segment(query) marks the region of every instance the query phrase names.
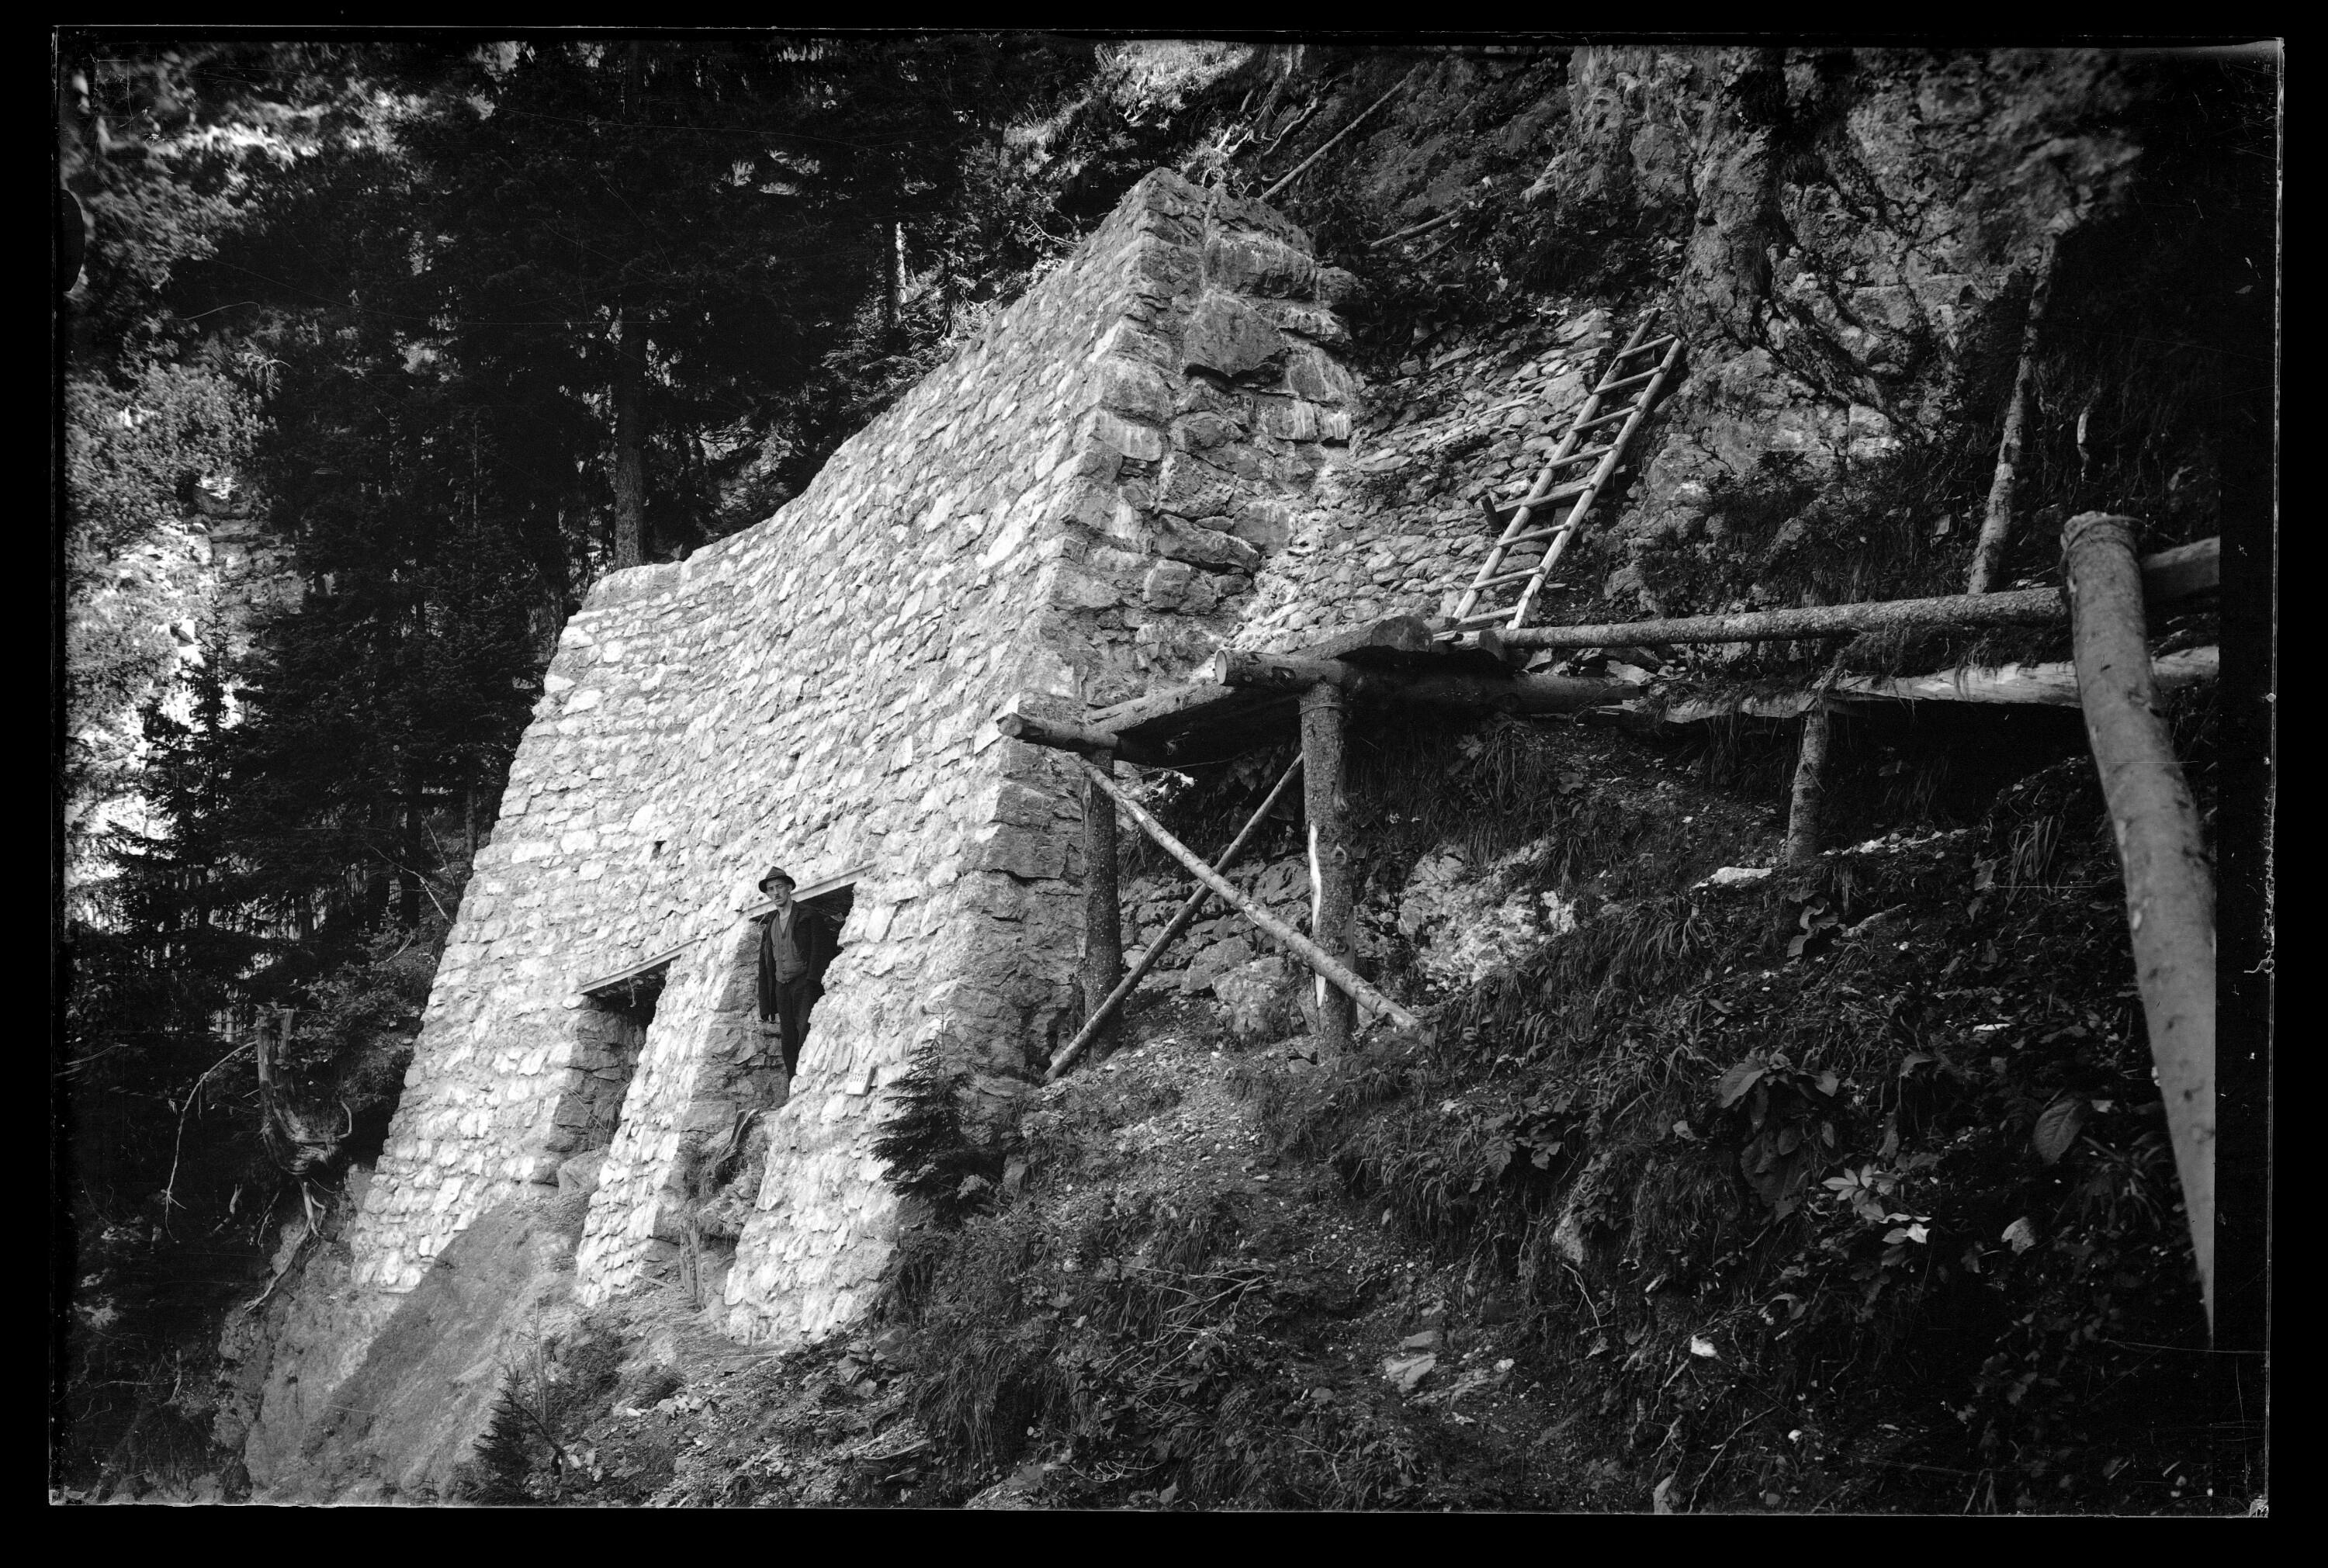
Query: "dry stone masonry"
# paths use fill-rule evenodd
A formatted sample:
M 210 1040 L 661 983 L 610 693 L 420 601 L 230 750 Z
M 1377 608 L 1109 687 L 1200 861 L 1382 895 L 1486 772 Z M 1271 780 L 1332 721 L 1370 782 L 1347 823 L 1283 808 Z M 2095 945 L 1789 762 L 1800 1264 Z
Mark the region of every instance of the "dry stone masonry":
M 529 1186 L 591 1186 L 575 1286 L 586 1304 L 672 1269 L 683 1234 L 682 1174 L 697 1150 L 761 1112 L 766 1153 L 721 1300 L 730 1330 L 754 1339 L 813 1334 L 864 1310 L 888 1253 L 895 1203 L 868 1150 L 886 1088 L 924 1046 L 961 1063 L 997 1113 L 1076 1020 L 1080 793 L 1058 757 L 999 736 L 986 719 L 1014 695 L 1104 703 L 1178 680 L 1232 635 L 1349 438 L 1354 378 L 1335 358 L 1344 276 L 1318 267 L 1304 234 L 1265 207 L 1216 197 L 1162 171 L 1140 183 L 1102 230 L 983 335 L 836 453 L 812 486 L 773 518 L 684 560 L 609 576 L 567 627 L 439 971 L 393 1131 L 352 1234 L 352 1286 L 380 1302 L 349 1319 L 372 1326 L 465 1226 Z M 849 879 L 855 897 L 795 1082 L 788 1084 L 754 1016 L 752 881 L 773 860 L 803 882 Z M 660 992 L 643 1035 L 619 994 L 583 995 L 587 981 L 659 961 Z
M 1461 335 L 1403 362 L 1399 379 L 1375 390 L 1376 414 L 1354 442 L 1351 463 L 1326 474 L 1284 548 L 1262 573 L 1253 606 L 1234 640 L 1236 646 L 1287 653 L 1341 627 L 1399 615 L 1435 615 L 1449 612 L 1495 540 L 1481 502 L 1510 502 L 1530 487 L 1613 349 L 1607 313 L 1591 310 L 1506 337 Z M 1516 551 L 1507 560 L 1512 570 L 1530 565 L 1535 557 Z M 1547 584 L 1547 607 L 1558 603 L 1558 591 Z

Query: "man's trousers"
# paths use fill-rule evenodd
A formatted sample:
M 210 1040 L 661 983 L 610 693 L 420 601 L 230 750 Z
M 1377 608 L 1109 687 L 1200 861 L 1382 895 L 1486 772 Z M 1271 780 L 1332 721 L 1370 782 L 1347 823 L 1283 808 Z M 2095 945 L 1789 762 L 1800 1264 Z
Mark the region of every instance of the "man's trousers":
M 818 992 L 813 976 L 806 975 L 776 983 L 776 1024 L 780 1038 L 784 1066 L 788 1078 L 796 1075 L 797 1066 L 806 1034 L 810 1009 Z

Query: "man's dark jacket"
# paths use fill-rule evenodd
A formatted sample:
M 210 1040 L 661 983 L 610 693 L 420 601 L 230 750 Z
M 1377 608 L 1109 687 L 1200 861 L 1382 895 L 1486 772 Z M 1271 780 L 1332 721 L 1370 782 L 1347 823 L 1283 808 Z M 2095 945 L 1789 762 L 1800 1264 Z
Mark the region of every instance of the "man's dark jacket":
M 826 913 L 803 904 L 794 904 L 793 938 L 800 955 L 807 963 L 811 1002 L 822 993 L 821 973 L 838 952 L 839 923 Z M 757 974 L 757 1000 L 759 1015 L 765 1021 L 777 1017 L 777 970 L 775 948 L 777 916 L 772 914 L 765 925 L 759 947 Z

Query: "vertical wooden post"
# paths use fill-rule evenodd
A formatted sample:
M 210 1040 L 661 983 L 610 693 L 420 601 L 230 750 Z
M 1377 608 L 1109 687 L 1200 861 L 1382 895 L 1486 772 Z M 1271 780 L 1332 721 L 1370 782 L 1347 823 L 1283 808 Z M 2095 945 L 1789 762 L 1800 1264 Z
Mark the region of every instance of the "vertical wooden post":
M 1828 746 L 1831 715 L 1823 690 L 1802 716 L 1798 760 L 1795 775 L 1784 862 L 1790 867 L 1815 861 L 1820 850 L 1824 793 L 1824 772 Z
M 1088 780 L 1084 789 L 1085 947 L 1082 978 L 1088 1017 L 1094 1015 L 1122 979 L 1122 961 L 1116 806 L 1111 798 Z M 1112 769 L 1113 753 L 1103 750 L 1094 753 L 1092 761 L 1103 773 Z M 1100 1032 L 1102 1041 L 1112 1031 L 1112 1019 Z
M 2010 541 L 2014 502 L 2028 408 L 2033 391 L 2033 372 L 2038 342 L 2049 302 L 2059 242 L 2050 238 L 2044 243 L 2025 320 L 2014 382 L 2011 392 L 1990 493 L 1968 575 L 1967 593 L 1985 595 L 2001 568 Z
M 2160 716 L 2145 640 L 2143 588 L 2128 519 L 2083 512 L 2065 524 L 2063 540 L 2080 704 L 2122 866 L 2135 970 L 2211 1330 L 2214 1316 L 2215 1026 L 2216 986 L 2215 894 L 2194 803 Z
M 1311 940 L 1331 957 L 1347 965 L 1356 958 L 1352 933 L 1352 902 L 1344 824 L 1343 769 L 1345 698 L 1340 688 L 1323 681 L 1304 689 L 1300 702 L 1310 869 L 1312 887 Z M 1315 982 L 1320 1047 L 1338 1052 L 1349 1049 L 1356 1007 L 1350 998 L 1320 977 Z

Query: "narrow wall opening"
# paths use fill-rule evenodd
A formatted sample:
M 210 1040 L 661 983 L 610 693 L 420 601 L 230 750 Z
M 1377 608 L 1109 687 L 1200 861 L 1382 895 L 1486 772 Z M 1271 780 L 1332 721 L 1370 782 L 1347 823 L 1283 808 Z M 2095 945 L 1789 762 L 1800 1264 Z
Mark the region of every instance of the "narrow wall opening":
M 667 962 L 587 991 L 574 1024 L 575 1046 L 546 1148 L 558 1160 L 559 1178 L 588 1184 L 619 1126 L 623 1104 L 642 1055 L 668 974 Z
M 740 1011 L 740 1038 L 715 1037 L 705 1056 L 727 1067 L 700 1084 L 689 1114 L 673 1178 L 673 1231 L 660 1230 L 649 1272 L 662 1276 L 673 1269 L 694 1305 L 719 1299 L 746 1223 L 754 1208 L 765 1171 L 771 1115 L 788 1103 L 795 1078 L 817 1070 L 816 1022 L 826 975 L 841 950 L 840 935 L 852 911 L 858 871 L 797 889 L 787 910 L 772 903 L 750 911 L 750 938 L 734 950 L 730 994 L 748 999 Z M 777 940 L 790 944 L 783 962 L 770 950 L 772 926 Z
M 840 934 L 853 908 L 857 871 L 800 888 L 792 895 L 789 909 L 773 901 L 750 911 L 755 937 L 745 957 L 762 1051 L 756 1058 L 774 1065 L 784 1083 L 773 1103 L 779 1106 L 788 1098 L 791 1083 L 815 1057 L 806 1043 L 813 1032 L 817 1004 L 825 994 L 824 978 L 840 951 Z

